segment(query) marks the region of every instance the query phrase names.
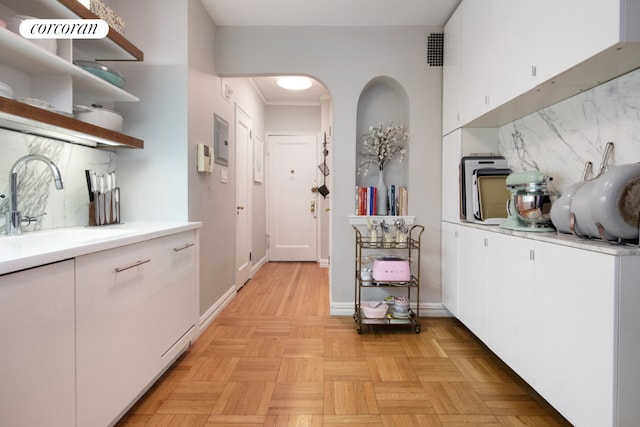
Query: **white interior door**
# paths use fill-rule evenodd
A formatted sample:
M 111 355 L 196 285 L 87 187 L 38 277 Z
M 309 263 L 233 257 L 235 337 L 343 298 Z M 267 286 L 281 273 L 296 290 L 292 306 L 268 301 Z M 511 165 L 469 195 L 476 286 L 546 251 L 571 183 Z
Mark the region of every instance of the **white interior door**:
M 251 191 L 250 164 L 252 159 L 250 155 L 252 144 L 252 123 L 249 116 L 236 106 L 235 141 L 236 154 L 235 158 L 236 176 L 236 286 L 239 290 L 251 277 L 251 210 L 250 199 Z
M 318 135 L 270 135 L 267 140 L 268 146 L 268 199 L 269 261 L 317 261 L 318 207 L 317 193 L 311 189 L 317 187 L 318 163 Z

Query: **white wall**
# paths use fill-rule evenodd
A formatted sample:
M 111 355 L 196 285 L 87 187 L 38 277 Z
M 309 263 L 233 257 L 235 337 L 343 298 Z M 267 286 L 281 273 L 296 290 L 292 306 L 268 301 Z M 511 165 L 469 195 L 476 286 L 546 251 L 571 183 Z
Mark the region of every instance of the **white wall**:
M 282 28 L 245 27 L 218 27 L 216 38 L 216 67 L 221 76 L 239 76 L 286 73 L 311 75 L 325 85 L 332 95 L 333 109 L 332 179 L 334 183 L 331 195 L 331 304 L 333 313 L 349 314 L 353 309 L 353 256 L 354 234 L 347 217 L 353 213 L 353 190 L 355 183 L 355 146 L 358 136 L 356 127 L 358 99 L 362 90 L 369 81 L 380 76 L 388 76 L 397 81 L 409 94 L 409 120 L 412 134 L 409 184 L 410 188 L 410 211 L 427 230 L 424 235 L 422 302 L 440 304 L 440 201 L 441 69 L 428 67 L 424 58 L 426 35 L 442 28 L 411 27 L 359 28 L 293 27 Z
M 285 106 L 269 105 L 266 109 L 266 115 L 265 120 L 268 133 L 284 131 L 293 132 L 310 132 L 321 133 L 321 106 Z
M 111 5 L 127 21 L 126 36 L 144 52 L 144 62 L 121 62 L 112 64 L 126 76 L 126 89 L 140 98 L 140 103 L 119 103 L 117 107 L 125 117 L 124 132 L 145 140 L 144 150 L 120 150 L 118 155 L 122 189 L 122 217 L 124 221 L 186 221 L 188 217 L 188 194 L 185 190 L 188 185 L 187 162 L 187 77 L 187 0 L 165 2 L 161 8 L 149 0 L 132 2 L 124 0 L 114 0 Z

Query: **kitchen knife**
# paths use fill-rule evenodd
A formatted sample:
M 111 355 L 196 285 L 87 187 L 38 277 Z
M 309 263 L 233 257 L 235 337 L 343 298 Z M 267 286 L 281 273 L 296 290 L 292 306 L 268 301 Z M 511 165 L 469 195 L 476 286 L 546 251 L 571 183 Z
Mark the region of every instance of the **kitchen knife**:
M 104 225 L 105 215 L 104 187 L 104 175 L 100 175 L 98 178 L 98 216 L 99 222 L 98 220 L 98 225 Z
M 112 209 L 112 192 L 111 173 L 107 173 L 106 178 L 105 176 L 106 181 L 105 196 L 105 224 L 111 224 L 113 220 Z
M 97 177 L 96 172 L 91 171 L 91 185 L 92 191 L 94 195 L 95 204 L 94 208 L 95 214 L 95 225 L 100 225 L 100 218 L 99 209 L 100 205 L 98 189 Z
M 113 196 L 114 200 L 114 207 L 115 223 L 120 223 L 120 189 L 119 187 L 115 187 Z
M 86 179 L 90 202 L 94 202 L 94 190 L 92 186 L 91 173 L 91 171 L 87 169 L 86 171 L 85 169 L 85 175 Z

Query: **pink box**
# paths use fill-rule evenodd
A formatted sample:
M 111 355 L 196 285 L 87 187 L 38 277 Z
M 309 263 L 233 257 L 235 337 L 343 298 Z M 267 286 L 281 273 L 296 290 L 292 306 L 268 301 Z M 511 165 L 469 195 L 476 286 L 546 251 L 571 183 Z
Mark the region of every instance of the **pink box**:
M 410 280 L 411 274 L 408 260 L 399 260 L 375 259 L 373 265 L 373 279 L 377 281 L 396 281 L 405 282 Z

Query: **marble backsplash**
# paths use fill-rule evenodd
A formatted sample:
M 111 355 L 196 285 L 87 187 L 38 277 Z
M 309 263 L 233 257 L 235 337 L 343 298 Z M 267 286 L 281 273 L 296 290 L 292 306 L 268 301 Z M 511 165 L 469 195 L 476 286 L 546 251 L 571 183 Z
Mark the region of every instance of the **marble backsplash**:
M 84 169 L 91 169 L 100 174 L 115 170 L 117 157 L 115 153 L 31 135 L 0 129 L 0 193 L 7 197 L 0 199 L 0 237 L 6 233 L 5 225 L 6 213 L 9 209 L 10 186 L 9 177 L 12 166 L 20 158 L 28 154 L 41 154 L 52 160 L 60 169 L 64 190 L 56 190 L 50 169 L 41 161 L 29 161 L 20 168 L 18 175 L 18 209 L 23 215 L 34 216 L 47 212 L 37 223 L 22 227 L 24 232 L 55 228 L 88 225 L 88 193 Z
M 499 130 L 499 151 L 507 160 L 513 171 L 540 170 L 553 178 L 550 184 L 550 189 L 560 193 L 570 185 L 580 180 L 586 162 L 590 160 L 593 164 L 592 178 L 599 170 L 605 145 L 610 141 L 615 145 L 608 166 L 626 163 L 640 162 L 640 70 L 637 70 L 518 120 L 503 126 Z

